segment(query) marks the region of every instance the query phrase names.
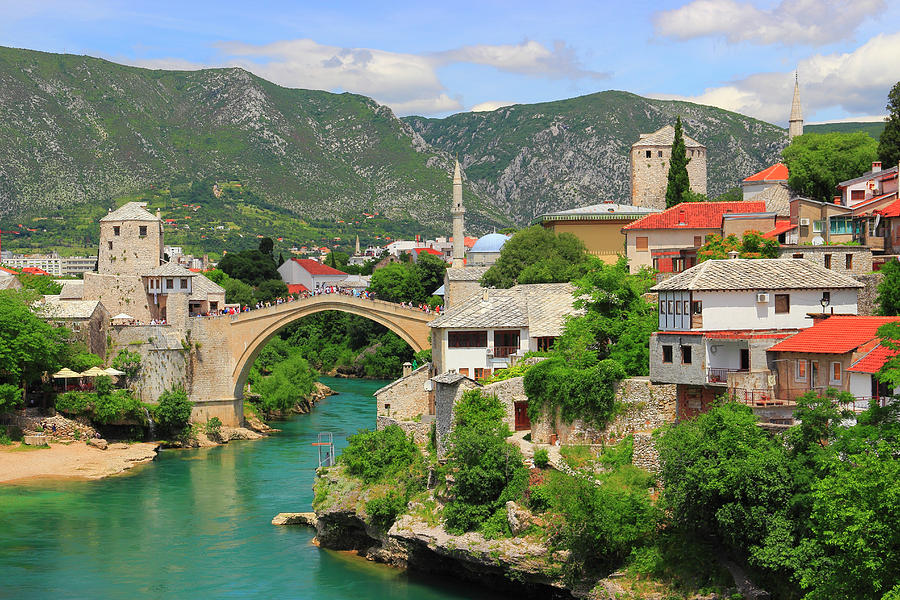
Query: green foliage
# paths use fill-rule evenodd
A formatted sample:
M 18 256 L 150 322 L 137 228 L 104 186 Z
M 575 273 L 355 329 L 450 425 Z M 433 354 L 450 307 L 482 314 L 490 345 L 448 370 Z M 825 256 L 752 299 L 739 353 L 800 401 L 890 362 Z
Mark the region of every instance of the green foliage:
M 411 263 L 391 263 L 375 271 L 372 275 L 369 288 L 379 299 L 391 302 L 411 302 L 418 303 L 424 301 L 426 297 L 426 290 L 415 266 Z
M 432 361 L 432 348 L 426 348 L 426 349 L 418 351 L 414 353 L 413 358 L 416 364 L 420 366 L 424 364 Z
M 92 392 L 74 391 L 57 394 L 55 401 L 55 409 L 59 412 L 75 415 L 82 414 L 90 410 L 90 406 L 92 406 L 95 396 Z
M 161 431 L 167 435 L 180 435 L 189 422 L 193 405 L 188 399 L 184 388 L 176 387 L 162 393 L 154 410 L 153 415 Z
M 290 411 L 294 405 L 309 397 L 315 390 L 315 381 L 318 374 L 310 367 L 308 362 L 296 351 L 292 351 L 285 359 L 274 364 L 270 375 L 259 380 L 255 388 L 262 398 L 259 407 L 263 412 L 270 413 L 277 411 Z
M 510 433 L 504 421 L 504 410 L 496 396 L 486 396 L 479 390 L 466 391 L 455 408 L 454 425 L 449 435 L 449 447 L 448 466 L 455 476 L 450 490 L 453 499 L 447 505 L 444 512 L 447 532 L 458 534 L 487 526 L 486 534 L 498 534 L 497 525 L 490 519 L 510 500 L 518 500 L 528 483 L 528 472 L 524 465 L 520 450 L 505 441 Z
M 776 239 L 764 238 L 758 231 L 747 231 L 740 240 L 735 234 L 731 234 L 724 238 L 716 234 L 710 234 L 707 239 L 706 244 L 697 251 L 698 263 L 711 259 L 724 259 L 729 258 L 729 252 L 735 251 L 739 252 L 739 258 L 778 258 L 780 245 Z
M 687 158 L 686 148 L 684 140 L 681 118 L 679 115 L 676 120 L 673 145 L 667 178 L 666 199 L 666 208 L 670 208 L 685 201 L 693 201 L 687 195 L 690 191 L 690 184 L 687 166 L 691 159 Z
M 371 523 L 383 530 L 389 529 L 396 519 L 406 508 L 408 501 L 406 496 L 397 490 L 389 490 L 385 495 L 368 501 L 365 506 L 366 513 Z
M 104 360 L 100 357 L 88 351 L 84 343 L 78 341 L 74 341 L 64 348 L 63 352 L 60 358 L 60 362 L 76 372 L 83 372 L 95 366 L 100 367 L 104 364 Z
M 900 353 L 888 359 L 882 367 L 877 375 L 878 381 L 888 384 L 891 389 L 895 389 L 900 387 Z M 900 324 L 895 322 L 882 325 L 877 332 L 882 341 L 882 344 L 893 350 L 900 350 Z
M 715 197 L 714 201 L 719 202 L 736 202 L 743 201 L 743 191 L 740 185 L 732 188 L 726 192 Z
M 426 295 L 432 298 L 430 295 L 442 285 L 444 280 L 444 275 L 447 268 L 447 264 L 443 259 L 429 253 L 421 252 L 418 257 L 413 269 L 422 286 Z
M 55 295 L 60 293 L 62 288 L 61 284 L 55 282 L 51 276 L 31 274 L 27 274 L 23 273 L 16 276 L 24 289 L 28 289 L 33 290 L 42 295 Z
M 254 288 L 243 281 L 231 277 L 223 271 L 218 269 L 204 273 L 205 276 L 225 289 L 226 303 L 237 304 L 244 306 L 255 304 L 254 292 Z
M 360 478 L 365 483 L 372 484 L 407 475 L 418 468 L 421 454 L 413 441 L 399 426 L 391 425 L 383 429 L 374 431 L 362 430 L 347 438 L 348 446 L 343 450 L 340 459 L 350 474 Z
M 883 164 L 884 168 L 889 168 L 900 163 L 900 82 L 896 82 L 888 94 L 888 102 L 886 106 L 888 114 L 883 132 L 881 134 L 878 147 L 878 155 Z
M 18 407 L 22 404 L 22 389 L 15 384 L 3 383 L 0 386 L 0 413 L 8 412 Z
M 518 361 L 515 365 L 502 369 L 496 370 L 492 376 L 487 381 L 487 383 L 492 383 L 518 377 L 524 376 L 530 368 L 536 363 L 523 361 Z
M 130 380 L 137 376 L 141 368 L 141 357 L 139 353 L 130 351 L 126 348 L 122 348 L 117 354 L 112 363 L 112 367 L 125 373 L 125 377 Z
M 613 470 L 632 464 L 634 444 L 632 435 L 627 435 L 620 443 L 610 446 L 605 446 L 599 456 L 599 461 L 606 469 Z
M 871 164 L 877 157 L 878 144 L 865 132 L 845 133 L 833 132 L 824 134 L 814 134 L 808 133 L 794 138 L 789 146 L 782 151 L 783 159 L 790 171 L 789 184 L 792 189 L 806 196 L 826 202 L 830 201 L 839 182 L 856 177 L 871 169 Z
M 108 377 L 97 377 L 95 383 L 95 391 L 91 392 L 79 391 L 72 391 L 57 395 L 55 401 L 55 407 L 58 412 L 74 415 L 88 415 L 94 423 L 107 424 L 125 420 L 134 420 L 143 421 L 144 415 L 144 407 L 136 397 L 128 390 L 111 388 Z
M 524 383 L 525 391 L 529 399 L 528 412 L 533 421 L 558 415 L 566 424 L 578 419 L 603 427 L 615 413 L 615 390 L 617 382 L 626 377 L 626 373 L 620 362 L 613 360 L 603 360 L 592 366 L 584 368 L 574 367 L 559 356 L 537 363 L 526 373 Z
M 879 315 L 892 316 L 900 315 L 900 261 L 894 260 L 888 260 L 881 268 L 880 272 L 883 277 L 877 288 L 878 292 L 877 300 L 879 307 Z
M 205 433 L 210 439 L 217 440 L 221 438 L 221 429 L 223 424 L 219 418 L 214 416 L 208 419 L 204 426 Z
M 272 302 L 279 297 L 286 297 L 288 294 L 288 287 L 280 278 L 263 281 L 257 288 L 255 294 L 256 300 L 263 302 Z
M 588 256 L 582 241 L 568 232 L 558 235 L 538 224 L 516 232 L 504 245 L 496 262 L 482 276 L 481 285 L 486 287 L 509 288 L 516 284 L 561 282 L 570 281 L 583 273 Z
M 21 385 L 38 381 L 45 371 L 54 372 L 60 367 L 60 358 L 64 351 L 64 338 L 72 333 L 65 328 L 52 326 L 34 314 L 27 303 L 28 295 L 12 291 L 0 291 L 0 383 L 9 383 Z
M 267 280 L 281 280 L 274 261 L 272 257 L 257 250 L 246 250 L 239 252 L 229 252 L 219 261 L 217 268 L 232 278 L 240 280 L 252 286 L 257 286 Z
M 543 469 L 546 468 L 549 463 L 549 453 L 548 449 L 544 448 L 539 448 L 534 452 L 533 459 L 535 467 Z
M 531 510 L 536 513 L 541 513 L 547 511 L 553 503 L 553 496 L 551 491 L 547 485 L 539 485 L 530 488 L 528 492 L 528 505 Z

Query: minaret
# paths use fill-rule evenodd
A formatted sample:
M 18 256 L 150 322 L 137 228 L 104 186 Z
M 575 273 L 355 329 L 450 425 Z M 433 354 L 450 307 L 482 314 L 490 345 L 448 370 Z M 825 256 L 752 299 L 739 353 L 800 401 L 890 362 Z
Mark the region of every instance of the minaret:
M 462 182 L 460 166 L 457 158 L 455 165 L 453 180 L 453 198 L 451 211 L 452 217 L 452 225 L 453 239 L 451 268 L 460 268 L 464 267 L 465 250 L 464 237 L 464 216 L 465 210 L 462 199 Z
M 356 239 L 355 250 L 355 255 L 357 256 L 361 255 L 360 245 L 360 241 L 357 233 Z
M 795 137 L 803 134 L 803 120 L 800 101 L 799 90 L 798 75 L 795 71 L 795 85 L 791 111 L 789 121 L 789 129 L 788 133 L 789 141 Z

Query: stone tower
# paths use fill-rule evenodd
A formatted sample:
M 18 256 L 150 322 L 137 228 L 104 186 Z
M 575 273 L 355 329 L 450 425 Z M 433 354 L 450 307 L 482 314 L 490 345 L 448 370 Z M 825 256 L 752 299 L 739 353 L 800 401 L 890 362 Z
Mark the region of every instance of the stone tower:
M 795 71 L 795 83 L 791 111 L 789 121 L 789 129 L 788 133 L 789 141 L 795 137 L 803 134 L 803 120 L 799 92 L 798 74 Z
M 465 250 L 464 225 L 464 219 L 465 209 L 463 205 L 462 194 L 462 182 L 460 164 L 456 159 L 453 177 L 453 189 L 451 215 L 452 213 L 452 231 L 453 235 L 452 258 L 451 268 L 460 268 L 464 266 Z
M 146 211 L 144 203 L 130 202 L 100 219 L 100 243 L 98 255 L 98 273 L 114 275 L 143 275 L 161 265 L 163 254 L 163 230 L 161 218 Z
M 630 153 L 631 171 L 631 203 L 635 206 L 660 209 L 666 209 L 665 198 L 670 159 L 674 142 L 674 126 L 667 125 L 651 134 L 641 134 L 640 139 L 632 145 Z M 707 189 L 706 147 L 684 134 L 685 149 L 688 160 L 687 168 L 691 190 L 696 193 L 705 194 Z

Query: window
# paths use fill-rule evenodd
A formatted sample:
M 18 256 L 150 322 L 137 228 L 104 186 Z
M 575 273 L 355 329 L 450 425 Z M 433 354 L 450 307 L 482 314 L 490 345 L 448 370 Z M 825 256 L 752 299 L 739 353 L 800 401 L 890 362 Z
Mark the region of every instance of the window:
M 815 220 L 817 221 L 813 221 L 813 232 L 816 233 L 822 233 L 824 230 L 824 220 Z
M 487 331 L 452 331 L 448 333 L 448 346 L 451 348 L 465 348 L 470 347 L 487 348 Z
M 832 268 L 832 254 L 828 253 L 824 254 L 824 266 L 827 270 Z
M 694 247 L 700 247 L 703 245 L 702 242 L 702 236 L 694 236 Z
M 181 278 L 180 281 L 180 287 L 183 289 L 187 289 L 188 287 L 188 279 L 186 278 Z
M 690 314 L 690 301 L 686 300 L 684 301 L 683 302 L 683 314 L 688 315 Z
M 108 250 L 111 251 L 113 250 L 113 243 L 112 241 L 108 241 Z
M 537 338 L 537 350 L 540 352 L 547 352 L 552 350 L 553 345 L 556 338 L 552 336 L 543 336 Z
M 830 384 L 840 384 L 842 376 L 842 364 L 839 362 L 831 362 L 830 379 Z
M 851 201 L 860 201 L 865 199 L 865 190 L 851 190 Z
M 166 289 L 173 289 L 174 287 L 174 280 L 171 278 L 167 278 L 166 281 Z
M 804 258 L 804 254 L 802 253 L 794 253 L 792 256 L 792 258 L 797 259 L 802 259 Z
M 652 156 L 652 151 L 650 150 L 646 150 L 645 153 L 645 157 L 647 158 L 651 158 Z
M 802 382 L 807 380 L 807 361 L 804 359 L 797 359 L 795 365 L 795 381 Z
M 831 234 L 849 234 L 853 233 L 852 220 L 846 217 L 832 217 L 830 220 L 829 230 Z
M 384 409 L 389 411 L 391 407 L 391 404 L 389 403 L 385 403 L 384 405 Z
M 692 314 L 698 315 L 702 314 L 702 301 L 693 301 L 692 304 Z
M 852 270 L 853 266 L 853 254 L 848 252 L 845 256 L 845 266 L 846 270 Z
M 681 348 L 681 352 L 682 364 L 692 364 L 692 350 L 690 346 L 686 346 L 682 345 Z
M 673 346 L 669 345 L 662 345 L 662 363 L 673 363 Z
M 826 301 L 826 304 L 830 304 L 830 291 L 824 291 L 822 295 L 822 299 Z
M 644 236 L 636 237 L 636 251 L 648 251 L 648 237 Z
M 675 302 L 669 299 L 668 304 L 668 313 L 671 314 L 675 314 Z
M 664 157 L 663 156 L 663 152 L 662 150 L 658 150 L 658 152 L 657 156 L 660 158 Z
M 675 314 L 679 315 L 682 314 L 682 309 L 681 311 L 682 303 L 679 301 L 675 301 Z
M 119 236 L 120 234 L 120 226 L 114 226 L 113 229 L 114 236 Z
M 520 332 L 517 330 L 512 330 L 508 331 L 494 331 L 494 356 L 500 358 L 507 357 L 518 352 L 520 341 Z
M 139 236 L 142 237 L 146 237 L 147 235 L 147 226 L 139 226 Z
M 774 294 L 775 306 L 775 313 L 777 314 L 790 313 L 790 294 Z
M 474 377 L 476 381 L 479 381 L 484 379 L 484 369 L 482 368 L 474 368 Z
M 659 303 L 660 309 L 660 313 L 663 314 L 667 314 L 667 310 L 666 309 L 667 305 L 667 301 L 660 301 Z

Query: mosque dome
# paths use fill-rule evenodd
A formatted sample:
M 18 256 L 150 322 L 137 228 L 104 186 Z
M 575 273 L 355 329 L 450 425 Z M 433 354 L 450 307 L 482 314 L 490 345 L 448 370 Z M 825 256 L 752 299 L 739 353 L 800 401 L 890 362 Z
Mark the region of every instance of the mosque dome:
M 509 236 L 498 233 L 491 233 L 479 238 L 472 247 L 469 252 L 480 253 L 499 253 L 505 243 L 509 238 Z

